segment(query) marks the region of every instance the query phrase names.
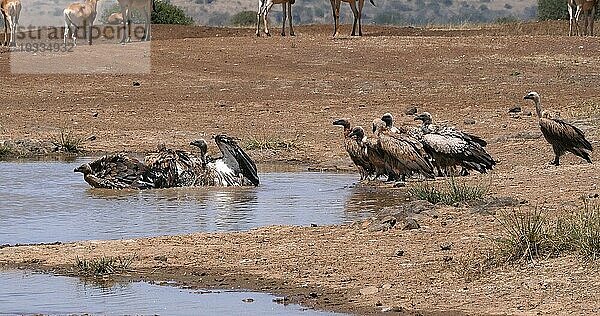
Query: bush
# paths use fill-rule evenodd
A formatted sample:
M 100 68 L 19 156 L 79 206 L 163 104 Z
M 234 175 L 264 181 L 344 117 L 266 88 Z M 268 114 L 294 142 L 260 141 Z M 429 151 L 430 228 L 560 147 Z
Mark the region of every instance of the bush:
M 243 11 L 238 13 L 231 17 L 230 22 L 230 24 L 237 26 L 255 26 L 257 22 L 257 12 L 253 11 Z
M 171 4 L 169 0 L 161 0 L 163 1 L 156 0 L 154 5 L 155 5 L 154 11 L 153 11 L 151 16 L 151 20 L 153 24 L 172 24 L 189 25 L 194 24 L 193 19 L 185 14 L 183 10 L 175 5 Z
M 537 16 L 538 20 L 553 20 L 564 19 L 568 18 L 568 13 L 566 3 L 564 0 L 538 0 L 538 12 Z

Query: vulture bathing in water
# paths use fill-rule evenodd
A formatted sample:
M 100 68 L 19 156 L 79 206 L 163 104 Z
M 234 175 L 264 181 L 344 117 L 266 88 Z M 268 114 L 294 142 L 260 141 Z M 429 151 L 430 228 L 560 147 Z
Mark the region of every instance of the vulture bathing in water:
M 485 173 L 493 168 L 496 162 L 484 148 L 487 144 L 484 140 L 479 137 L 455 129 L 451 127 L 438 127 L 433 124 L 431 113 L 424 112 L 416 116 L 414 120 L 421 120 L 422 124 L 420 129 L 417 133 L 419 139 L 423 145 L 426 152 L 432 157 L 434 165 L 440 175 L 448 173 L 449 169 L 454 169 L 455 166 L 463 166 L 463 174 L 467 170 L 476 170 L 481 173 Z
M 593 149 L 591 143 L 585 139 L 585 135 L 580 129 L 569 123 L 557 118 L 552 118 L 548 112 L 542 110 L 540 96 L 537 92 L 529 92 L 523 99 L 534 100 L 537 115 L 539 119 L 539 125 L 544 137 L 552 146 L 555 155 L 555 159 L 551 163 L 558 166 L 560 157 L 568 151 L 584 159 L 589 163 L 592 163 L 590 153 Z
M 222 155 L 218 158 L 211 158 L 207 153 L 207 142 L 201 139 L 194 141 L 190 144 L 200 149 L 200 156 L 186 151 L 167 149 L 162 145 L 157 153 L 147 155 L 143 162 L 125 153 L 119 153 L 104 156 L 93 162 L 84 164 L 73 171 L 84 173 L 84 180 L 94 188 L 121 189 L 141 189 L 192 186 L 230 186 L 259 185 L 259 179 L 255 163 L 240 147 L 235 138 L 224 135 L 215 135 L 214 140 Z

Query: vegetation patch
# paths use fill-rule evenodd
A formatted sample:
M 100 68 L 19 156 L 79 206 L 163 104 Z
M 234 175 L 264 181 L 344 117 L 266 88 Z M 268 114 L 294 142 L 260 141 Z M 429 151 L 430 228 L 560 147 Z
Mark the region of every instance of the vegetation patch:
M 572 253 L 576 253 L 586 260 L 595 260 L 600 258 L 600 209 L 597 205 L 591 206 L 586 202 L 584 207 L 573 214 L 563 215 L 551 220 L 542 215 L 540 211 L 528 212 L 512 211 L 501 214 L 498 218 L 502 227 L 503 235 L 495 240 L 499 247 L 501 257 L 509 261 L 516 261 L 535 262 L 536 258 L 555 256 Z
M 236 26 L 255 26 L 257 22 L 257 12 L 255 11 L 242 11 L 232 16 L 230 20 L 230 24 Z
M 0 147 L 0 159 L 6 158 L 7 157 L 11 155 L 12 155 L 12 150 L 10 147 L 3 144 L 1 144 Z
M 426 181 L 419 183 L 407 189 L 409 193 L 418 199 L 428 201 L 433 204 L 439 204 L 453 205 L 457 203 L 465 203 L 482 200 L 488 192 L 487 186 L 480 184 L 473 185 L 466 183 L 462 183 L 453 177 L 449 177 L 445 184 L 439 184 Z
M 193 18 L 189 16 L 179 7 L 166 0 L 154 2 L 154 9 L 151 15 L 151 24 L 171 24 L 190 25 L 194 24 Z M 119 4 L 114 4 L 103 11 L 100 21 L 107 23 L 109 15 L 115 13 L 120 13 L 121 9 Z M 144 23 L 144 17 L 140 11 L 133 8 L 131 16 L 131 22 L 137 24 Z
M 74 266 L 78 271 L 84 275 L 89 276 L 103 276 L 121 273 L 128 270 L 135 257 L 131 256 L 132 257 L 105 257 L 90 259 L 81 259 L 78 257 L 76 257 Z
M 53 138 L 52 141 L 53 145 L 56 146 L 56 150 L 68 153 L 79 153 L 83 151 L 81 147 L 85 139 L 86 138 L 75 136 L 72 132 L 62 129 L 57 137 Z
M 293 140 L 285 140 L 277 138 L 258 138 L 254 137 L 247 140 L 245 144 L 245 149 L 250 150 L 290 150 L 298 148 L 297 141 L 298 137 Z

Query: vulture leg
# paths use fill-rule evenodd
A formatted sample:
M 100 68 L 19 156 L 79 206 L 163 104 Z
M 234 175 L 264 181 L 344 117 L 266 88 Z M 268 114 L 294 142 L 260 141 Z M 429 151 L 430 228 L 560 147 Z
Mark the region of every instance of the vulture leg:
M 550 164 L 556 165 L 554 166 L 559 166 L 559 161 L 560 157 L 564 152 L 560 149 L 553 145 L 553 150 L 555 154 L 555 158 L 553 162 Z

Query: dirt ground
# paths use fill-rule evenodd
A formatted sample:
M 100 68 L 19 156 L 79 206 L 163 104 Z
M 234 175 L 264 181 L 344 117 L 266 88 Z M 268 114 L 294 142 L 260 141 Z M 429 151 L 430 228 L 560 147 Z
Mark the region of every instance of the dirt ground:
M 11 75 L 7 50 L 0 52 L 0 81 L 4 83 L 0 106 L 0 140 L 34 139 L 49 140 L 65 129 L 83 137 L 95 135 L 96 139 L 83 144 L 87 152 L 152 151 L 160 141 L 174 147 L 187 148 L 190 140 L 224 131 L 245 140 L 294 143 L 292 150 L 250 150 L 259 164 L 275 162 L 330 169 L 353 169 L 343 148 L 341 130 L 331 124 L 335 118 L 348 117 L 353 124 L 369 126 L 372 119 L 390 111 L 399 124 L 417 124 L 405 112 L 410 106 L 433 114 L 434 118 L 487 139 L 489 152 L 500 162 L 491 174 L 469 176 L 466 180 L 488 182 L 492 196 L 506 196 L 525 201 L 521 210 L 539 209 L 546 214 L 568 213 L 582 205 L 581 196 L 598 196 L 599 167 L 567 154 L 559 167 L 549 166 L 554 154 L 541 136 L 532 104 L 522 98 L 531 89 L 541 93 L 543 106 L 580 126 L 595 146 L 598 138 L 600 63 L 600 42 L 595 38 L 567 37 L 567 22 L 513 24 L 472 28 L 397 28 L 365 25 L 363 38 L 331 38 L 332 26 L 298 26 L 295 37 L 255 37 L 252 29 L 158 26 L 153 29 L 151 74 L 139 75 Z M 120 241 L 96 241 L 47 246 L 8 247 L 0 249 L 0 265 L 68 271 L 76 255 L 84 258 L 137 254 L 132 277 L 150 280 L 175 279 L 186 285 L 202 287 L 235 287 L 269 291 L 291 296 L 292 301 L 328 310 L 362 313 L 378 312 L 387 307 L 400 307 L 406 311 L 449 312 L 472 314 L 600 314 L 600 277 L 596 266 L 569 255 L 543 260 L 533 265 L 504 265 L 479 274 L 471 264 L 492 247 L 489 237 L 499 234 L 497 218 L 460 207 L 436 207 L 437 216 L 421 216 L 421 230 L 373 232 L 354 226 L 302 227 L 267 227 L 240 233 L 201 234 Z M 517 105 L 523 108 L 522 114 L 510 115 L 507 110 Z M 450 250 L 441 250 L 441 245 L 453 244 Z M 347 25 L 341 34 L 350 34 Z

